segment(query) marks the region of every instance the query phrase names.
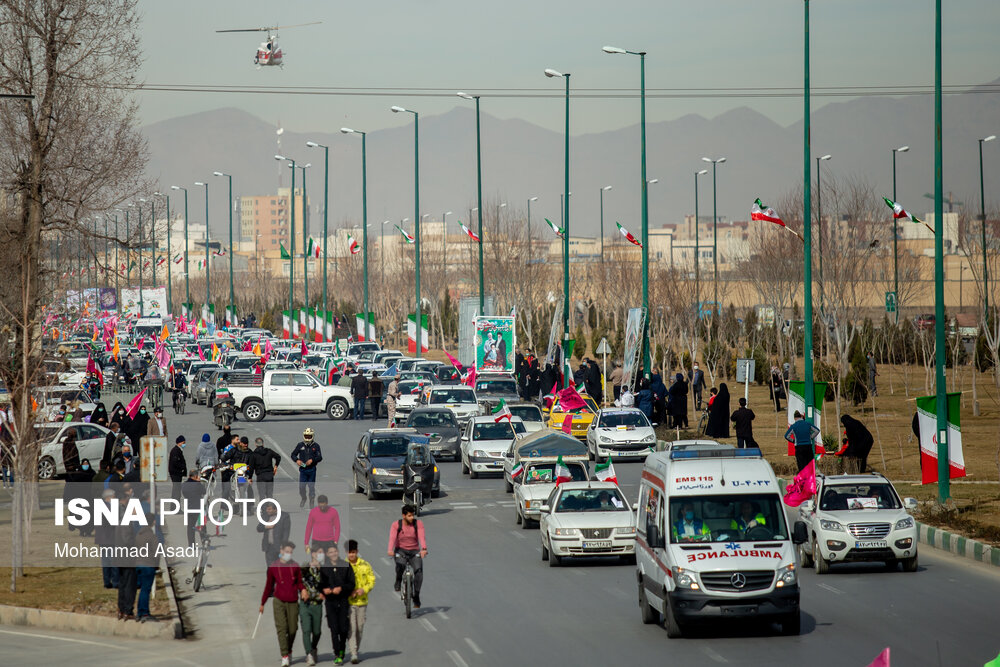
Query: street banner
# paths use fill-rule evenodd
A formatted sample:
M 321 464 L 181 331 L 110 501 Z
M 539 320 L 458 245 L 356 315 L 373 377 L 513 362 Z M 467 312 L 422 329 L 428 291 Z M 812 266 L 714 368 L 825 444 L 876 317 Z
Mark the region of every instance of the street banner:
M 475 340 L 474 344 L 476 353 L 475 368 L 478 374 L 491 372 L 510 373 L 514 372 L 514 360 L 516 340 L 515 317 L 478 317 L 474 319 Z
M 787 425 L 789 426 L 795 421 L 794 416 L 796 411 L 804 415 L 806 411 L 804 398 L 805 394 L 805 381 L 789 381 L 788 386 L 787 417 Z M 818 429 L 822 428 L 821 418 L 827 383 L 823 382 L 814 382 L 814 416 L 812 422 Z M 820 431 L 815 437 L 815 450 L 817 454 L 825 454 L 825 449 L 822 442 L 822 435 Z M 793 442 L 789 442 L 787 446 L 787 456 L 795 456 L 794 450 L 795 446 Z
M 410 313 L 407 319 L 408 351 L 412 353 L 416 352 L 416 344 L 417 338 L 415 313 Z M 427 314 L 421 313 L 421 331 L 420 335 L 421 341 L 421 353 L 428 351 L 429 348 L 428 343 L 429 340 L 427 326 Z
M 375 339 L 375 316 L 373 312 L 369 312 L 369 321 L 367 331 L 365 326 L 363 313 L 356 313 L 356 319 L 357 341 L 370 341 Z
M 144 286 L 141 291 L 142 305 L 141 314 L 147 317 L 162 317 L 167 315 L 166 287 L 148 287 Z M 140 289 L 133 287 L 121 289 L 122 314 L 139 314 Z
M 559 330 L 562 325 L 562 300 L 556 302 L 550 327 L 550 333 L 546 353 L 545 362 L 554 364 L 558 363 L 559 347 L 558 334 Z
M 625 340 L 623 362 L 623 385 L 632 388 L 634 378 L 636 373 L 643 326 L 643 308 L 632 308 L 628 310 L 625 331 Z
M 102 311 L 107 311 L 109 312 L 116 311 L 118 307 L 118 299 L 117 290 L 112 287 L 101 287 L 99 290 L 99 309 Z
M 919 434 L 922 484 L 936 483 L 938 479 L 938 442 L 936 408 L 936 396 L 925 396 L 916 398 Z M 960 408 L 961 392 L 947 393 L 947 433 L 949 456 L 949 478 L 966 477 L 962 443 L 960 417 Z

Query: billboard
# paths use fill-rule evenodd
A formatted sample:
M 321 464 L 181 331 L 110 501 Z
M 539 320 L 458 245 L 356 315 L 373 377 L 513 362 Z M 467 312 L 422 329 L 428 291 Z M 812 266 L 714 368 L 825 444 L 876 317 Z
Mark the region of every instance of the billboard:
M 143 302 L 141 311 L 144 316 L 166 316 L 168 312 L 165 287 L 142 287 L 141 294 Z M 122 313 L 136 313 L 140 311 L 139 304 L 140 292 L 139 288 L 122 288 L 121 293 L 121 302 Z
M 514 373 L 515 342 L 516 338 L 515 317 L 478 317 L 474 319 L 475 339 L 474 343 L 475 351 L 475 367 L 477 373 L 493 372 Z
M 624 381 L 623 386 L 632 387 L 636 371 L 643 327 L 644 313 L 642 308 L 632 308 L 628 310 L 625 332 L 625 345 L 622 370 Z

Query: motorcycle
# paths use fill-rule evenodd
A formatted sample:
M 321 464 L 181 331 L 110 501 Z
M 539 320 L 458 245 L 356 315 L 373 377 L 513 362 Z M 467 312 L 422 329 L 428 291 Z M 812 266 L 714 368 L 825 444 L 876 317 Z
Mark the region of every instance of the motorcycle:
M 408 444 L 406 459 L 403 465 L 404 488 L 403 497 L 403 503 L 412 505 L 416 510 L 418 517 L 422 507 L 431 502 L 431 497 L 434 478 L 434 465 L 426 438 L 422 438 L 422 441 L 414 439 Z
M 213 414 L 214 422 L 218 429 L 223 429 L 226 425 L 230 425 L 235 420 L 236 408 L 235 400 L 231 396 L 223 398 L 217 398 L 213 405 Z

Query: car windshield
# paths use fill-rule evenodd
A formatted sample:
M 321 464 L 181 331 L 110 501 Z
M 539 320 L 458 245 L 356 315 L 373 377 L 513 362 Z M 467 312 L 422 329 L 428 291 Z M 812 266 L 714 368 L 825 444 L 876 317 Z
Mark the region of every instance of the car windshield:
M 349 354 L 355 355 L 359 354 L 363 352 L 374 351 L 378 351 L 380 346 L 376 343 L 357 343 L 351 345 L 350 349 Z
M 451 380 L 459 378 L 459 372 L 453 367 L 446 367 L 442 366 L 444 367 L 439 367 L 436 371 L 436 376 L 441 380 Z
M 529 405 L 523 405 L 521 406 L 510 406 L 507 408 L 511 411 L 512 415 L 520 418 L 524 421 L 533 421 L 542 422 L 542 417 L 541 410 L 537 406 Z
M 433 391 L 430 396 L 430 403 L 453 403 L 476 404 L 475 393 L 468 389 L 453 388 L 455 389 L 445 389 Z
M 473 432 L 473 440 L 511 440 L 515 437 L 514 433 L 523 433 L 524 429 L 523 424 L 515 424 L 505 421 L 491 423 L 487 422 L 475 424 Z M 516 429 L 520 426 L 520 430 Z
M 630 412 L 606 412 L 601 415 L 599 426 L 606 428 L 616 428 L 620 426 L 627 427 L 648 427 L 649 423 L 644 414 L 640 412 Z
M 528 469 L 524 481 L 525 484 L 531 484 L 550 483 L 555 481 L 555 463 L 537 464 Z M 568 464 L 567 466 L 574 481 L 587 481 L 587 473 L 584 467 L 579 464 Z
M 445 410 L 440 411 L 415 413 L 411 415 L 407 426 L 419 428 L 449 426 L 457 428 L 457 422 L 452 412 Z
M 579 489 L 568 489 L 561 492 L 554 511 L 558 513 L 571 512 L 628 511 L 628 505 L 626 500 L 619 489 L 617 487 L 594 489 L 589 488 Z
M 891 484 L 882 483 L 841 484 L 824 486 L 820 506 L 820 510 L 833 511 L 875 509 L 899 509 L 901 505 L 897 495 Z
M 371 443 L 370 454 L 371 457 L 386 457 L 405 456 L 407 451 L 408 439 L 402 436 L 379 436 L 373 438 Z
M 777 494 L 734 494 L 715 496 L 684 496 L 671 498 L 668 520 L 672 543 L 701 542 L 730 542 L 743 539 L 758 540 L 782 540 L 788 537 L 782 503 Z
M 476 391 L 487 393 L 502 394 L 517 394 L 517 385 L 515 380 L 511 379 L 498 379 L 494 380 L 480 380 L 476 382 Z
M 399 392 L 404 396 L 411 394 L 416 395 L 424 384 L 423 382 L 413 381 L 403 381 L 398 384 Z

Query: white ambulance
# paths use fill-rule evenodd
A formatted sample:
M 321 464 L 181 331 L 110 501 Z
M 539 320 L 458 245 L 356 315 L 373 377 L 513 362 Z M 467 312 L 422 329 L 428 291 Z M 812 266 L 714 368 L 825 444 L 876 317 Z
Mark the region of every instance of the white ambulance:
M 644 624 L 663 622 L 669 638 L 680 637 L 690 623 L 725 618 L 759 618 L 778 621 L 784 634 L 797 635 L 801 631 L 795 545 L 806 539 L 806 526 L 797 521 L 793 540 L 776 477 L 758 449 L 738 449 L 707 442 L 702 446 L 680 446 L 648 455 L 643 468 L 638 501 L 636 554 L 639 607 Z

